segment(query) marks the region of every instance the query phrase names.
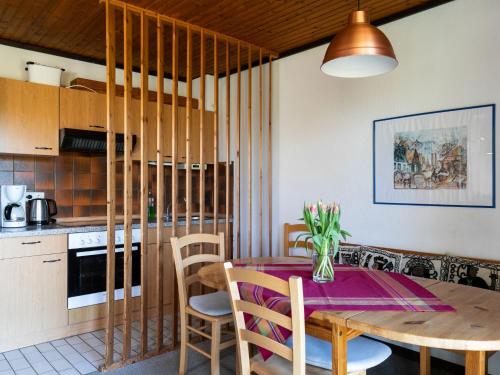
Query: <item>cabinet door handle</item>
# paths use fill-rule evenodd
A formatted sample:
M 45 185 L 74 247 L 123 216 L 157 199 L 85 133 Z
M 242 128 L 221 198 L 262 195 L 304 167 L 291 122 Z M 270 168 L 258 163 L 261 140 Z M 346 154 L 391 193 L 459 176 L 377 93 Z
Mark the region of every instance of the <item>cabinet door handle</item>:
M 41 241 L 34 241 L 32 242 L 23 242 L 20 244 L 25 245 L 32 245 L 41 243 Z
M 36 147 L 35 148 L 35 149 L 40 150 L 51 150 L 54 148 L 50 147 L 38 146 Z
M 54 263 L 59 262 L 62 260 L 60 259 L 54 259 L 52 260 L 44 260 L 43 263 Z
M 164 157 L 170 158 L 173 156 L 169 155 L 164 155 Z
M 98 125 L 89 125 L 90 128 L 93 128 L 104 129 L 104 126 Z

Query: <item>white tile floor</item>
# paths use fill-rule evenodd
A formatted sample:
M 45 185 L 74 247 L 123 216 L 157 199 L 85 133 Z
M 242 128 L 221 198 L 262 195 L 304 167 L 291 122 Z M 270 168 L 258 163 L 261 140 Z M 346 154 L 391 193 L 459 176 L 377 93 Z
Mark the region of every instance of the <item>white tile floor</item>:
M 104 362 L 105 347 L 104 342 L 104 330 L 92 332 L 53 341 L 6 352 L 0 354 L 0 375 L 35 375 L 39 374 L 48 375 L 75 375 L 95 373 Z M 140 329 L 139 322 L 133 322 L 131 351 L 132 356 L 137 355 L 140 347 Z M 115 328 L 115 346 L 114 361 L 119 361 L 121 357 L 123 330 L 121 325 Z M 148 347 L 151 351 L 155 345 L 155 320 L 151 319 L 148 323 Z M 170 345 L 170 320 L 167 316 L 164 321 L 164 345 Z

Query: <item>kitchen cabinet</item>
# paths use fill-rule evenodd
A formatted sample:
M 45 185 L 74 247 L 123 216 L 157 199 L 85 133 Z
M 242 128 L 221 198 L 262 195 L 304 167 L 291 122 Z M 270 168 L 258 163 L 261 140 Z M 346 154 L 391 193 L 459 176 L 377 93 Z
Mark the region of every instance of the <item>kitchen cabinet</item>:
M 60 88 L 60 128 L 68 128 L 85 130 L 106 132 L 107 122 L 106 95 L 82 90 Z
M 157 149 L 157 102 L 149 102 L 148 107 L 148 161 L 156 161 L 157 157 L 156 153 Z M 169 105 L 164 105 L 163 112 L 164 110 L 163 145 L 164 162 L 172 162 L 172 107 Z
M 67 253 L 65 249 L 65 252 L 47 255 L 40 255 L 6 259 L 0 260 L 0 299 L 1 303 L 0 314 L 0 343 L 8 343 L 10 338 L 34 335 L 42 331 L 63 327 L 68 324 L 67 296 Z
M 59 87 L 30 83 L 22 81 L 0 78 L 0 153 L 40 155 L 54 156 L 59 154 Z
M 7 259 L 27 257 L 34 256 L 55 254 L 67 251 L 67 235 L 47 235 L 45 236 L 37 236 L 17 237 L 0 239 L 0 260 Z
M 173 302 L 174 285 L 175 271 L 172 253 L 172 248 L 169 242 L 165 242 L 163 249 L 163 275 L 164 279 L 163 290 L 163 300 L 164 306 L 172 304 Z M 147 278 L 148 286 L 148 307 L 153 308 L 157 306 L 157 299 L 156 276 L 157 275 L 156 268 L 157 257 L 156 244 L 149 244 L 147 251 L 147 270 L 148 280 Z

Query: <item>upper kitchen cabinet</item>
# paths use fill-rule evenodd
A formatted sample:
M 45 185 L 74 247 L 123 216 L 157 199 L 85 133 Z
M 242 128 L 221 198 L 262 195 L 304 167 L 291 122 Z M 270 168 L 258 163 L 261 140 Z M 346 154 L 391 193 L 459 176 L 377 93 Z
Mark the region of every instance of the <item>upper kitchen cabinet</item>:
M 156 154 L 157 150 L 157 102 L 148 102 L 148 161 L 157 161 L 157 156 Z M 172 160 L 172 106 L 164 104 L 163 109 L 164 126 L 163 127 L 163 153 L 165 162 L 171 162 Z
M 60 152 L 58 143 L 59 137 L 59 87 L 30 83 L 22 81 L 0 78 L 0 153 L 43 155 L 55 156 Z
M 60 128 L 67 128 L 106 132 L 107 123 L 106 95 L 87 91 L 63 88 L 60 88 Z

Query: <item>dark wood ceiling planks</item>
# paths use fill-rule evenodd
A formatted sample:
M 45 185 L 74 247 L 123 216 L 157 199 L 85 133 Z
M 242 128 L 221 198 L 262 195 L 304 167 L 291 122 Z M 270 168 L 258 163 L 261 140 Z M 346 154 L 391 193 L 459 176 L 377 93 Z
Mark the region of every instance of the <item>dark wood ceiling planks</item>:
M 357 7 L 357 0 L 127 0 L 129 3 L 225 34 L 276 51 L 283 56 L 326 42 L 346 24 L 347 15 Z M 0 0 L 0 43 L 12 45 L 98 63 L 105 63 L 105 7 L 96 0 Z M 361 4 L 362 9 L 369 10 L 374 23 L 379 24 L 445 3 L 451 0 L 363 0 Z M 181 78 L 185 76 L 186 34 L 181 28 L 179 43 L 180 58 L 179 73 Z M 193 77 L 199 77 L 199 34 L 193 32 Z M 210 37 L 207 41 L 206 62 L 208 67 L 213 66 L 213 41 Z M 134 17 L 133 40 L 135 45 L 139 46 L 139 17 Z M 171 28 L 166 27 L 165 51 L 171 51 Z M 133 66 L 140 67 L 139 47 L 134 50 Z M 220 48 L 219 71 L 224 71 L 224 48 Z M 236 70 L 236 53 L 231 53 L 230 70 Z M 123 62 L 122 50 L 118 47 L 117 56 L 118 65 Z M 166 57 L 166 71 L 171 72 L 171 59 Z M 242 51 L 242 61 L 246 61 L 246 47 Z M 122 40 L 123 34 L 118 29 L 117 40 Z M 151 32 L 151 43 L 155 43 L 155 33 Z M 152 52 L 151 61 L 156 59 Z M 151 21 L 150 28 L 155 27 Z M 211 74 L 212 69 L 206 71 Z

